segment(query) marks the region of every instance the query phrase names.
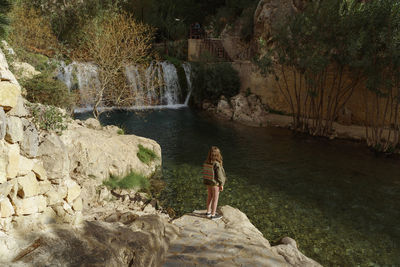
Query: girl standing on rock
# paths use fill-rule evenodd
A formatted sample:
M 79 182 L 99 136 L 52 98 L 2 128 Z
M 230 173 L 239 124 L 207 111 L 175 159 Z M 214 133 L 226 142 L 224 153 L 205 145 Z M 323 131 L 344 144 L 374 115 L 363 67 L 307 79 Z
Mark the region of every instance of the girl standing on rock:
M 223 166 L 223 162 L 221 153 L 218 147 L 212 146 L 208 153 L 207 158 L 203 165 L 203 182 L 207 187 L 208 192 L 207 203 L 207 210 L 206 215 L 213 220 L 217 220 L 223 217 L 215 212 L 218 204 L 219 192 L 222 191 L 226 180 L 225 172 Z

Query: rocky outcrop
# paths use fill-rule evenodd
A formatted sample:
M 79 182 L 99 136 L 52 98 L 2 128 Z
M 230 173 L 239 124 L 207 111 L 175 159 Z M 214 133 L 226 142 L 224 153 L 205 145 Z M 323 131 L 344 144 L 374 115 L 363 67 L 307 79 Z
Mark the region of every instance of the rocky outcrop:
M 282 21 L 282 19 L 292 15 L 304 9 L 305 4 L 307 0 L 261 0 L 259 2 L 254 15 L 254 39 L 258 41 L 261 37 L 268 44 L 270 44 L 272 35 L 273 28 L 279 25 Z
M 270 243 L 264 238 L 262 234 L 248 219 L 246 215 L 237 209 L 227 206 L 222 206 L 220 212 L 224 217 L 217 221 L 211 221 L 202 214 L 206 211 L 196 211 L 192 214 L 184 215 L 171 223 L 179 228 L 178 237 L 172 241 L 171 245 L 168 250 L 167 258 L 164 266 L 183 266 L 187 265 L 204 266 L 321 266 L 316 262 L 304 256 L 292 243 L 288 245 L 280 245 L 276 247 L 271 247 Z M 293 240 L 286 237 L 284 240 Z M 284 246 L 291 246 L 288 248 L 282 246 Z
M 161 266 L 170 243 L 177 235 L 177 228 L 168 222 L 170 217 L 155 208 L 147 195 L 133 190 L 118 190 L 110 191 L 104 187 L 92 203 L 92 208 L 85 213 L 82 223 L 74 227 L 63 224 L 52 223 L 51 226 L 27 235 L 20 236 L 16 230 L 6 233 L 0 232 L 0 263 L 8 262 L 8 266 L 43 266 L 49 264 L 53 266 Z
M 205 102 L 202 107 L 209 112 L 213 113 L 222 118 L 239 122 L 240 123 L 251 126 L 265 126 L 268 122 L 266 116 L 268 113 L 266 107 L 262 104 L 260 99 L 256 95 L 252 94 L 246 96 L 246 95 L 242 93 L 233 97 L 229 100 L 222 96 L 216 107 L 209 102 Z

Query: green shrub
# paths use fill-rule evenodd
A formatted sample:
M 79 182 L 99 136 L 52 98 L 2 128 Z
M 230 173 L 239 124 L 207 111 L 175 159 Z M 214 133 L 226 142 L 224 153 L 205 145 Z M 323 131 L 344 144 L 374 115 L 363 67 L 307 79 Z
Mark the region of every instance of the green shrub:
M 111 175 L 109 179 L 103 182 L 104 185 L 112 189 L 120 188 L 123 189 L 131 189 L 133 188 L 148 189 L 150 185 L 149 179 L 144 176 L 143 175 L 132 172 L 126 176 L 122 178 L 117 176 Z
M 117 134 L 122 135 L 126 134 L 124 133 L 126 132 L 122 129 L 118 129 Z
M 68 116 L 62 112 L 59 108 L 52 106 L 48 106 L 37 104 L 31 104 L 29 108 L 30 108 L 33 117 L 33 121 L 39 130 L 43 130 L 50 131 L 54 131 L 60 134 L 63 130 L 67 129 L 67 122 Z
M 27 100 L 34 103 L 38 103 L 55 106 L 63 108 L 71 108 L 74 103 L 74 95 L 70 93 L 68 89 L 64 83 L 60 81 L 55 79 L 48 73 L 43 73 L 33 77 L 32 79 L 26 80 L 21 82 L 22 86 L 26 89 L 27 93 Z
M 155 152 L 142 146 L 140 143 L 138 146 L 139 150 L 137 154 L 138 157 L 143 163 L 148 164 L 155 159 L 159 157 L 155 154 Z
M 230 63 L 222 63 L 208 64 L 200 63 L 196 64 L 194 68 L 193 95 L 195 103 L 199 104 L 205 99 L 212 100 L 215 104 L 222 95 L 228 98 L 238 94 L 240 90 L 240 80 L 237 71 L 232 67 Z

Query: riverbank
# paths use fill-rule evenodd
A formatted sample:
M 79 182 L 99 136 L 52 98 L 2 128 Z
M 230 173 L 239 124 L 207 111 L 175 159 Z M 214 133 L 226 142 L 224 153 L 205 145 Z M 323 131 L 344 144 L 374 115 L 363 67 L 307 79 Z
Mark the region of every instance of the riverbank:
M 257 127 L 271 127 L 269 126 L 292 129 L 293 118 L 288 115 L 278 114 L 269 112 L 268 108 L 264 105 L 262 103 L 260 98 L 253 94 L 246 95 L 242 93 L 233 97 L 229 100 L 223 97 L 219 101 L 217 105 L 213 105 L 211 102 L 205 101 L 202 105 L 202 109 L 208 113 L 221 119 L 237 122 L 248 126 Z M 329 139 L 334 139 L 336 138 L 357 141 L 366 141 L 366 130 L 364 126 L 354 125 L 344 125 L 334 121 L 333 126 L 334 131 L 332 135 L 328 136 Z

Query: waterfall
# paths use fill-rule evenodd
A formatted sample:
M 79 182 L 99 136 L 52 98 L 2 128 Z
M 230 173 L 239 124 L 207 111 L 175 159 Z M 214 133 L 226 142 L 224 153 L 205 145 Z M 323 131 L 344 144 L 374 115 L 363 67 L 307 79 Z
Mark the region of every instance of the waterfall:
M 89 108 L 93 106 L 95 102 L 96 93 L 100 86 L 100 82 L 98 77 L 97 68 L 94 64 L 86 63 L 82 63 L 74 62 L 68 65 L 63 62 L 61 62 L 57 76 L 58 79 L 64 82 L 70 91 L 79 90 L 79 102 L 78 104 L 80 107 Z
M 182 66 L 186 77 L 187 87 L 187 94 L 183 95 L 183 91 L 179 82 L 178 72 L 175 66 L 171 63 L 167 61 L 161 62 L 153 62 L 147 67 L 131 65 L 125 67 L 125 74 L 130 93 L 133 97 L 132 105 L 123 109 L 149 109 L 172 108 L 178 108 L 187 107 L 192 90 L 191 73 L 191 67 L 189 63 L 183 63 Z M 100 84 L 96 65 L 89 63 L 82 63 L 74 62 L 68 65 L 61 61 L 57 78 L 65 83 L 70 91 L 78 90 L 80 97 L 79 108 L 75 111 L 84 111 L 89 110 L 94 105 L 96 92 L 100 88 Z M 103 109 L 112 109 L 112 107 L 103 107 Z
M 185 106 L 187 106 L 189 102 L 192 91 L 192 74 L 191 65 L 188 63 L 183 63 L 182 66 L 184 70 L 186 78 L 188 89 L 188 93 L 184 103 Z

